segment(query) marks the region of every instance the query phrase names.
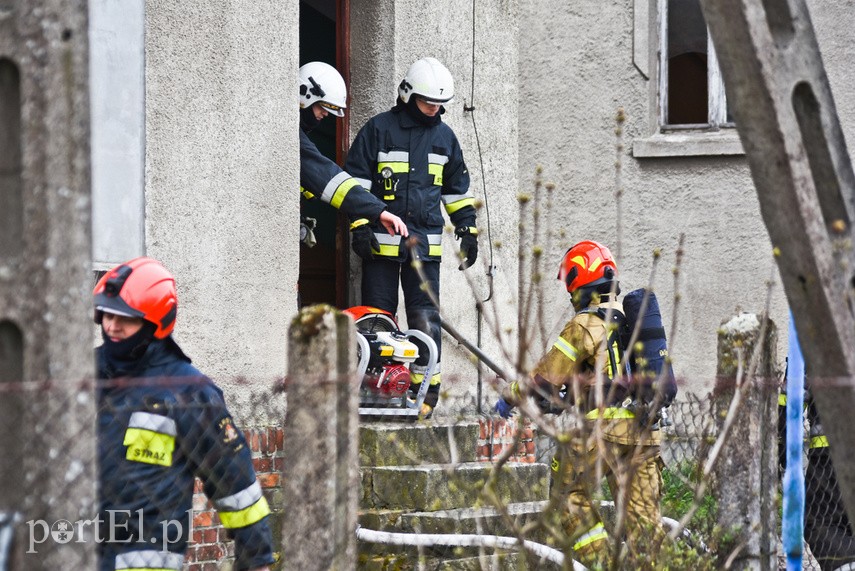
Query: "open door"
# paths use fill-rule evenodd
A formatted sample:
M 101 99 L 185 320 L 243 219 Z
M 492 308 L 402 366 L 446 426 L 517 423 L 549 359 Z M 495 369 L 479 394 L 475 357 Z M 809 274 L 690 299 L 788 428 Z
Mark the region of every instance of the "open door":
M 314 232 L 317 243 L 310 249 L 304 244 L 300 244 L 300 263 L 298 285 L 300 307 L 324 302 L 340 308 L 346 307 L 348 296 L 348 219 L 330 206 L 317 200 L 308 201 L 301 198 L 301 218 L 306 217 L 316 220 Z M 336 67 L 349 86 L 348 20 L 349 0 L 300 0 L 300 65 L 312 61 L 323 61 Z M 327 117 L 309 136 L 323 154 L 342 165 L 347 149 L 348 113 L 343 118 Z

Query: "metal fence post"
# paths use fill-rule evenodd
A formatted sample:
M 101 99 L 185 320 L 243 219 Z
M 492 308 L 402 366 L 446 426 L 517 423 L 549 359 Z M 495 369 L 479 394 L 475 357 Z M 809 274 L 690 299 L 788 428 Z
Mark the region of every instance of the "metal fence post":
M 285 419 L 284 516 L 282 540 L 283 569 L 348 571 L 356 567 L 356 528 L 359 491 L 358 468 L 358 382 L 356 378 L 355 329 L 349 317 L 328 306 L 320 305 L 303 309 L 291 324 L 289 335 L 289 367 L 287 384 L 287 410 Z
M 778 388 L 775 373 L 776 328 L 770 320 L 767 324 L 764 339 L 760 320 L 755 314 L 742 313 L 724 323 L 719 331 L 717 376 L 713 410 L 719 423 L 723 421 L 737 390 L 738 369 L 742 367 L 741 404 L 736 411 L 736 420 L 731 426 L 715 470 L 715 494 L 718 504 L 718 520 L 724 533 L 733 536 L 733 547 L 742 546 L 733 568 L 765 570 L 776 569 L 776 526 L 777 516 L 774 499 L 778 487 L 776 414 Z M 752 360 L 756 360 L 756 369 L 751 370 Z

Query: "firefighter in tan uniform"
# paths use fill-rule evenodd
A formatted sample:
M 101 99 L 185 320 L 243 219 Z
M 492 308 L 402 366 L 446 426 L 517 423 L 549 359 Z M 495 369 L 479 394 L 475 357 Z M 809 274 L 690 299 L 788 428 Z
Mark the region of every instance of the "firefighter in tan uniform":
M 558 277 L 566 283 L 577 314 L 566 325 L 555 343 L 536 365 L 523 385 L 512 384 L 510 394 L 498 401 L 494 410 L 506 419 L 522 399 L 531 396 L 545 412 L 560 412 L 570 409 L 583 418 L 570 433 L 569 444 L 561 446 L 553 462 L 553 494 L 558 494 L 564 511 L 562 522 L 577 559 L 590 568 L 608 568 L 610 563 L 608 535 L 593 500 L 599 490 L 600 476 L 604 475 L 619 509 L 623 511 L 628 547 L 645 551 L 656 548 L 665 536 L 660 517 L 661 469 L 659 430 L 653 430 L 623 373 L 623 355 L 619 335 L 624 319 L 622 304 L 618 301 L 617 268 L 609 249 L 595 242 L 583 241 L 570 248 L 562 260 Z

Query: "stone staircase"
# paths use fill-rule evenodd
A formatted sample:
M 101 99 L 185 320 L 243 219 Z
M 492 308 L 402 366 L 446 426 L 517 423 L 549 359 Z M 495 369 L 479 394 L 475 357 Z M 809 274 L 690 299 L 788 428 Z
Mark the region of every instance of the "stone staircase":
M 545 464 L 508 462 L 497 476 L 493 489 L 507 509 L 507 516 L 488 503 L 482 492 L 493 469 L 493 463 L 477 461 L 476 453 L 480 426 L 477 421 L 446 426 L 427 423 L 410 424 L 366 423 L 360 427 L 360 471 L 361 477 L 360 526 L 367 529 L 403 533 L 477 534 L 513 536 L 512 528 L 539 516 L 548 496 L 548 468 Z M 359 542 L 359 569 L 371 570 L 402 569 L 456 570 L 461 569 L 520 569 L 520 554 L 487 549 L 433 546 L 421 548 Z

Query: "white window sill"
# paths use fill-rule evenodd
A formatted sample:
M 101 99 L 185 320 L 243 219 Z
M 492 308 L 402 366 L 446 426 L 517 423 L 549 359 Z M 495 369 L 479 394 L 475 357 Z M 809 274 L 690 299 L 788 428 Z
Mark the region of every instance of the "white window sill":
M 644 139 L 637 139 L 633 141 L 632 150 L 633 157 L 642 158 L 701 156 L 743 156 L 744 152 L 738 134 L 734 128 L 721 131 L 713 132 L 676 132 L 660 133 Z

